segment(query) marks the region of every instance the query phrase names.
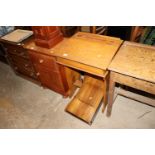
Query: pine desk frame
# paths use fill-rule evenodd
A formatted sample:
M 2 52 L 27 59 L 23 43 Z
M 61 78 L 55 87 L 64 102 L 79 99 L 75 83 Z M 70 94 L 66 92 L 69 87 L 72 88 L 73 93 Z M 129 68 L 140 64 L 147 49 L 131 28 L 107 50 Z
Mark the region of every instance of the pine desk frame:
M 107 116 L 110 116 L 111 114 L 113 104 L 114 100 L 114 96 L 115 84 L 117 83 L 125 85 L 133 88 L 147 92 L 151 94 L 154 94 L 155 96 L 155 83 L 153 83 L 143 80 L 139 79 L 126 75 L 121 74 L 116 72 L 111 71 L 110 73 L 109 84 L 108 100 L 107 109 Z M 149 105 L 155 106 L 155 103 L 153 104 L 150 103 Z M 137 98 L 132 98 L 134 99 L 139 101 L 139 99 Z M 128 97 L 127 95 L 126 97 Z
M 107 108 L 107 116 L 111 115 L 112 108 L 114 100 L 114 94 L 115 84 L 117 83 L 121 84 L 140 90 L 144 91 L 151 94 L 155 95 L 155 71 L 154 73 L 155 67 L 155 47 L 125 41 L 115 57 L 108 69 L 110 70 L 109 81 L 108 103 Z M 155 106 L 155 102 L 153 99 L 151 103 L 147 102 L 147 103 L 143 100 L 141 100 L 135 96 L 135 98 L 131 98 L 138 101 L 143 102 L 152 106 Z M 126 97 L 129 97 L 126 93 Z
M 103 113 L 107 104 L 108 93 L 109 72 L 107 69 L 112 59 L 121 45 L 123 41 L 122 39 L 112 37 L 104 36 L 93 34 L 81 32 L 79 32 L 76 34 L 68 39 L 64 39 L 62 42 L 55 46 L 52 50 L 53 54 L 57 59 L 57 63 L 58 63 L 67 67 L 69 67 L 97 76 L 102 78 L 105 84 L 106 89 L 103 96 L 104 96 L 104 102 L 102 111 Z

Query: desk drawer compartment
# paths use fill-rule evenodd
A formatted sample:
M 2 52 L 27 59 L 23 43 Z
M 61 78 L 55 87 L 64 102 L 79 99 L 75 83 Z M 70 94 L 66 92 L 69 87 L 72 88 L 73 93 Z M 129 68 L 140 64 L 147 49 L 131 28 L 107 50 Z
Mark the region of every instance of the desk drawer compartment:
M 25 68 L 19 64 L 16 64 L 12 63 L 12 66 L 13 64 L 15 71 L 16 69 L 16 72 L 26 75 L 33 78 L 33 79 L 37 79 L 37 78 L 36 74 L 34 70 L 29 68 Z
M 106 71 L 104 71 L 98 68 L 87 65 L 74 61 L 58 57 L 57 59 L 57 63 L 67 66 L 72 68 L 86 72 L 92 74 L 99 76 L 104 78 L 106 74 Z
M 11 63 L 13 68 L 18 72 L 23 73 L 25 75 L 27 75 L 36 79 L 37 77 L 35 73 L 35 71 L 33 67 L 31 62 L 29 60 L 21 58 L 17 56 L 10 54 L 9 53 L 8 58 L 9 62 Z
M 37 71 L 38 78 L 40 79 L 42 85 L 46 87 L 59 93 L 64 92 L 65 90 L 65 89 L 62 79 L 61 74 L 58 72 L 52 71 L 52 70 L 47 68 L 40 65 L 35 65 L 35 68 Z
M 14 45 L 9 45 L 8 47 L 7 45 L 6 51 L 11 54 L 15 54 L 16 55 L 24 58 L 29 59 L 29 57 L 26 49 L 24 49 L 24 48 L 17 45 L 15 46 L 16 45 L 12 46 Z
M 17 64 L 23 67 L 24 68 L 28 68 L 33 69 L 32 63 L 28 60 L 26 59 L 21 58 L 21 57 L 10 54 L 8 56 L 10 61 L 15 64 Z
M 54 71 L 58 71 L 59 69 L 58 64 L 56 64 L 56 61 L 54 57 L 50 56 L 48 56 L 36 53 L 29 51 L 30 57 L 32 59 L 33 63 L 42 65 L 42 66 L 50 68 Z

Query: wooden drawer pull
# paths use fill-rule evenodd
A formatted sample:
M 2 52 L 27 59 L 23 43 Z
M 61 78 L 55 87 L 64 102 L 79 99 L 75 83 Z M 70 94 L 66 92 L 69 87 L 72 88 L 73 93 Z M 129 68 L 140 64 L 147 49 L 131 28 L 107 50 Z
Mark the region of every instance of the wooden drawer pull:
M 45 61 L 41 59 L 40 58 L 39 63 L 43 63 Z

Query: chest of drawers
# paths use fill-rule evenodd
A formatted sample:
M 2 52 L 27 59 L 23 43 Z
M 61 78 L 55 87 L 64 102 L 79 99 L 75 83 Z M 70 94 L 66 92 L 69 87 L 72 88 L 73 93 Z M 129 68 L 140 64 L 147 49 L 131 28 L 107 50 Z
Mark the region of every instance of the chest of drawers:
M 23 42 L 18 44 L 9 43 L 11 42 L 2 41 L 3 46 L 5 50 L 7 59 L 10 65 L 15 72 L 16 74 L 29 78 L 33 80 L 38 80 L 38 78 L 36 74 L 35 70 L 31 61 L 30 62 L 30 58 L 29 55 L 27 51 L 24 47 L 24 44 L 27 42 Z

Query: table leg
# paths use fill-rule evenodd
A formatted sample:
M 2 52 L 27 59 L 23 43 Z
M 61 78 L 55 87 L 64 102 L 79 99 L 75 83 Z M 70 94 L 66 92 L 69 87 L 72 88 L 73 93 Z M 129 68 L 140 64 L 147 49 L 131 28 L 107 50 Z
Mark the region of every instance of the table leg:
M 104 84 L 104 96 L 103 105 L 102 112 L 103 114 L 105 110 L 108 103 L 108 89 L 109 77 L 109 73 L 105 79 Z
M 112 107 L 114 99 L 114 94 L 115 86 L 115 82 L 113 78 L 114 78 L 114 73 L 110 73 L 109 87 L 108 96 L 108 100 L 107 111 L 107 115 L 106 113 L 107 117 L 111 116 Z

